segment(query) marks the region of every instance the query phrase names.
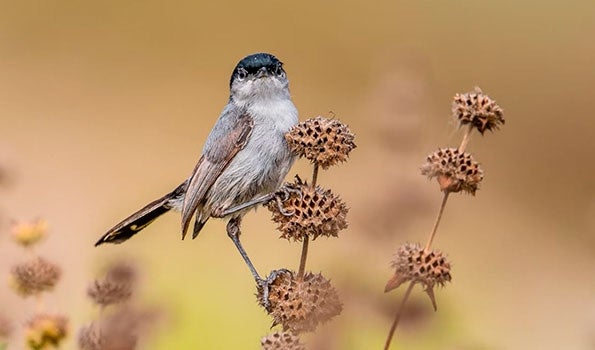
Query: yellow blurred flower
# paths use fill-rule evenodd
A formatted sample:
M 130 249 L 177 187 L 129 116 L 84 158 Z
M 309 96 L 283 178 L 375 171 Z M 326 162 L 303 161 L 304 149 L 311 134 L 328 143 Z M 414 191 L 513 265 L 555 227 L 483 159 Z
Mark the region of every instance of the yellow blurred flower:
M 41 314 L 36 316 L 27 323 L 27 325 L 25 334 L 26 344 L 29 349 L 39 350 L 48 349 L 53 349 L 57 348 L 66 336 L 68 332 L 67 326 L 68 322 L 66 317 L 58 315 L 49 315 Z
M 15 224 L 12 231 L 12 236 L 15 242 L 25 247 L 31 246 L 37 243 L 45 237 L 47 233 L 47 221 L 40 219 L 33 222 L 20 222 Z

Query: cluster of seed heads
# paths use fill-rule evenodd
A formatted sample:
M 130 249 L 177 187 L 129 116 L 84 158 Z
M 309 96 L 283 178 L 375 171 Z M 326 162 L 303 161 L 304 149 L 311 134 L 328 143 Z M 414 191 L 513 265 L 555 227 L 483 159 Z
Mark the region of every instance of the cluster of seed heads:
M 338 163 L 346 161 L 351 150 L 355 149 L 354 135 L 346 125 L 337 120 L 320 117 L 316 117 L 305 121 L 293 127 L 285 136 L 289 146 L 293 153 L 304 157 L 325 169 Z
M 305 350 L 305 346 L 301 343 L 298 337 L 290 332 L 276 332 L 266 336 L 261 339 L 261 346 L 263 350 Z
M 315 239 L 320 236 L 337 237 L 340 230 L 345 229 L 348 225 L 346 219 L 348 208 L 338 195 L 333 194 L 330 190 L 325 190 L 319 186 L 313 187 L 304 182 L 297 176 L 293 183 L 286 183 L 283 190 L 276 193 L 276 201 L 272 201 L 267 204 L 268 209 L 272 212 L 272 220 L 278 224 L 277 228 L 281 233 L 281 237 L 289 240 L 302 241 L 305 236 Z
M 446 283 L 451 281 L 450 265 L 443 253 L 437 250 L 425 250 L 419 243 L 408 243 L 401 246 L 398 251 L 391 264 L 395 269 L 395 275 L 390 279 L 385 288 L 385 292 L 397 288 L 402 284 L 406 282 L 420 283 L 428 294 L 435 309 L 436 305 L 433 290 L 436 285 L 443 287 Z
M 284 331 L 290 331 L 295 334 L 312 331 L 321 323 L 326 322 L 341 312 L 342 306 L 337 293 L 328 280 L 320 274 L 307 273 L 300 278 L 296 273 L 285 270 L 280 270 L 272 273 L 277 276 L 269 285 L 269 293 L 266 301 L 261 288 L 257 296 L 261 305 L 269 305 L 269 312 L 273 319 L 273 326 L 280 324 Z
M 133 294 L 136 280 L 136 272 L 133 266 L 119 262 L 110 266 L 104 278 L 96 280 L 90 284 L 87 290 L 88 297 L 103 310 L 107 307 L 111 307 L 109 314 L 102 313 L 101 317 L 79 330 L 78 339 L 79 349 L 84 350 L 127 349 L 135 349 L 138 339 L 139 330 L 152 321 L 156 316 L 154 312 L 139 310 L 131 307 L 128 302 Z
M 257 299 L 273 319 L 273 326 L 281 324 L 283 332 L 274 333 L 261 340 L 262 349 L 267 350 L 279 349 L 294 350 L 304 350 L 304 345 L 299 341 L 298 334 L 314 331 L 319 324 L 326 322 L 341 312 L 342 306 L 337 293 L 328 280 L 320 274 L 304 273 L 309 240 L 315 240 L 318 236 L 338 237 L 338 232 L 348 227 L 346 219 L 348 208 L 339 196 L 328 190 L 316 185 L 316 181 L 319 167 L 323 169 L 347 161 L 350 152 L 356 147 L 353 134 L 347 126 L 337 120 L 320 117 L 316 117 L 305 121 L 292 128 L 285 136 L 288 146 L 294 155 L 306 158 L 314 164 L 312 184 L 308 184 L 297 177 L 293 183 L 286 183 L 266 205 L 271 212 L 273 222 L 277 223 L 277 228 L 281 233 L 281 238 L 304 242 L 299 273 L 282 270 L 273 271 L 266 280 L 267 285 L 258 285 Z
M 478 187 L 483 178 L 483 172 L 479 165 L 470 154 L 462 152 L 455 148 L 438 149 L 438 150 L 427 156 L 426 162 L 421 168 L 421 173 L 431 179 L 437 177 L 442 191 L 455 192 L 464 191 L 474 195 Z
M 485 95 L 479 87 L 476 87 L 474 91 L 455 95 L 452 104 L 452 114 L 458 121 L 460 126 L 469 124 L 476 129 L 482 134 L 487 130 L 497 130 L 505 121 L 503 114 L 503 110 L 489 96 Z

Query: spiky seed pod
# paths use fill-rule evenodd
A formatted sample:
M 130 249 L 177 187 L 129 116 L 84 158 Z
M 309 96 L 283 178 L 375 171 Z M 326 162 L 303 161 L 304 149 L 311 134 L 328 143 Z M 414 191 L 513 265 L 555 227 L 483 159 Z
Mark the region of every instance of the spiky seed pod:
M 419 243 L 406 243 L 400 247 L 391 264 L 396 270 L 394 275 L 387 283 L 385 289 L 385 293 L 399 287 L 402 284 L 408 281 L 415 283 L 420 283 L 430 298 L 435 310 L 436 305 L 433 288 L 436 285 L 443 287 L 447 282 L 451 281 L 450 269 L 451 267 L 443 253 L 437 250 L 426 251 Z
M 132 296 L 132 286 L 127 283 L 116 283 L 109 279 L 105 279 L 103 280 L 95 280 L 87 289 L 87 295 L 98 305 L 105 307 L 114 304 L 126 301 Z
M 263 350 L 305 350 L 305 346 L 301 343 L 298 337 L 290 332 L 276 332 L 266 336 L 261 339 L 261 346 Z
M 39 220 L 32 222 L 21 222 L 14 225 L 12 229 L 12 237 L 15 242 L 20 245 L 24 247 L 29 247 L 39 242 L 46 236 L 47 232 L 47 222 L 44 220 Z
M 320 274 L 307 273 L 301 278 L 294 272 L 280 270 L 272 273 L 277 277 L 269 284 L 268 311 L 273 318 L 273 326 L 281 323 L 284 331 L 290 331 L 296 334 L 314 330 L 321 323 L 325 323 L 342 311 L 342 306 L 337 293 L 328 280 Z M 262 306 L 266 305 L 262 288 L 260 288 L 257 297 L 259 302 Z
M 479 87 L 475 87 L 475 91 L 461 94 L 458 93 L 454 96 L 452 104 L 452 111 L 453 117 L 457 119 L 460 126 L 470 124 L 478 130 L 482 134 L 487 130 L 498 130 L 500 126 L 504 124 L 505 120 L 503 116 L 503 110 L 487 95 L 485 95 Z
M 54 315 L 40 314 L 35 316 L 27 322 L 25 336 L 27 346 L 31 349 L 37 350 L 57 348 L 68 333 L 68 321 L 66 317 L 59 315 Z
M 325 190 L 319 186 L 313 187 L 304 182 L 297 176 L 294 183 L 286 183 L 283 189 L 276 194 L 275 200 L 270 201 L 267 206 L 272 213 L 272 220 L 278 224 L 277 228 L 281 233 L 281 237 L 289 240 L 302 241 L 306 235 L 315 240 L 318 236 L 337 237 L 340 230 L 345 229 L 348 225 L 346 219 L 348 208 L 338 195 L 333 194 L 330 190 Z
M 102 350 L 104 342 L 102 337 L 101 330 L 93 323 L 87 326 L 83 326 L 80 330 L 78 334 L 78 345 L 80 350 Z
M 464 191 L 474 195 L 479 185 L 483 178 L 483 172 L 479 165 L 469 153 L 461 153 L 457 148 L 445 148 L 438 150 L 427 156 L 426 162 L 421 168 L 421 173 L 431 179 L 436 177 L 442 191 L 455 192 Z
M 51 290 L 59 280 L 61 275 L 61 270 L 59 266 L 48 261 L 40 257 L 33 260 L 23 263 L 17 265 L 12 268 L 11 275 L 12 286 L 19 295 L 26 296 L 35 295 L 42 292 Z
M 354 135 L 346 125 L 335 119 L 330 119 L 319 116 L 307 120 L 293 127 L 285 136 L 289 146 L 293 153 L 306 158 L 325 169 L 338 163 L 346 161 L 351 150 L 355 148 Z

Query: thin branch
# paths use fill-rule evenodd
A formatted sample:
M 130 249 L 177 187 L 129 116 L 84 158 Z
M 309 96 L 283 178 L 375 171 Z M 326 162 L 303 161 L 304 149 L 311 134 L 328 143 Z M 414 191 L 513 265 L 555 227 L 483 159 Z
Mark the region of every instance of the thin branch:
M 317 182 L 319 166 L 317 162 L 315 162 L 314 165 L 313 173 L 312 178 L 312 187 L 315 187 Z
M 308 251 L 309 241 L 309 236 L 306 235 L 303 240 L 302 251 L 300 260 L 300 264 L 298 274 L 298 278 L 302 278 L 304 274 Z
M 463 139 L 458 149 L 459 151 L 459 153 L 463 153 L 465 150 L 470 139 L 470 135 L 472 130 L 473 130 L 473 125 L 471 124 L 469 124 L 468 128 L 467 128 L 463 137 Z
M 403 313 L 404 305 L 405 307 L 406 302 L 408 299 L 414 286 L 414 282 L 413 281 L 409 284 L 408 288 L 405 293 L 397 311 L 392 325 L 385 343 L 384 350 L 388 350 L 399 321 Z
M 309 243 L 309 237 L 305 236 L 303 240 L 302 250 L 300 259 L 300 263 L 298 273 L 298 278 L 302 278 L 304 274 L 308 251 Z M 311 184 L 312 188 L 315 188 L 318 176 L 319 165 L 316 161 L 314 164 Z
M 428 251 L 430 248 L 436 235 L 437 229 L 441 220 L 442 215 L 445 208 L 450 191 L 446 190 L 445 190 L 441 205 L 437 216 L 432 230 L 430 234 L 424 250 Z

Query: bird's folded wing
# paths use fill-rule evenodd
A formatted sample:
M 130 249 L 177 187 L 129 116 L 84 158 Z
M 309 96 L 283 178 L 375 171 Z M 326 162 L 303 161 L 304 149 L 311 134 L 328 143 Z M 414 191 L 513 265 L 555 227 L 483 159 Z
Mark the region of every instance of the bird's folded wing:
M 231 115 L 220 119 L 212 131 L 202 156 L 190 177 L 184 200 L 182 210 L 182 238 L 184 238 L 188 229 L 191 219 L 201 202 L 205 199 L 205 195 L 238 152 L 243 149 L 248 141 L 254 125 L 253 118 L 249 115 L 244 113 L 235 118 Z M 217 140 L 211 140 L 212 135 L 221 135 Z

